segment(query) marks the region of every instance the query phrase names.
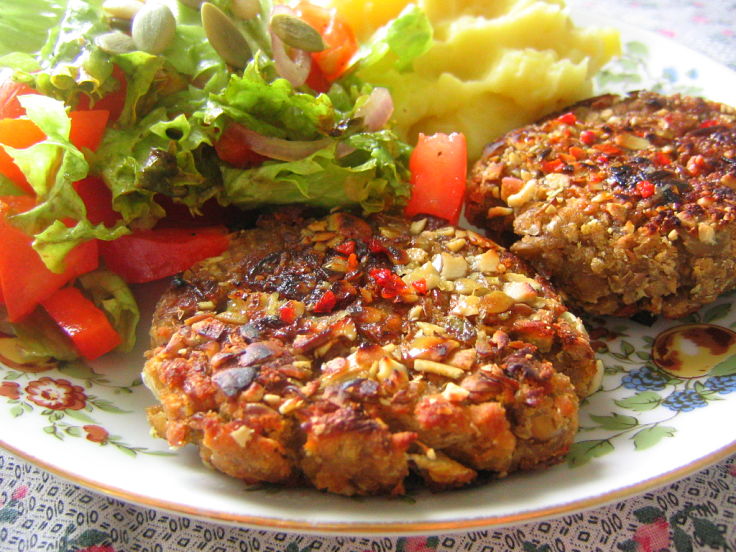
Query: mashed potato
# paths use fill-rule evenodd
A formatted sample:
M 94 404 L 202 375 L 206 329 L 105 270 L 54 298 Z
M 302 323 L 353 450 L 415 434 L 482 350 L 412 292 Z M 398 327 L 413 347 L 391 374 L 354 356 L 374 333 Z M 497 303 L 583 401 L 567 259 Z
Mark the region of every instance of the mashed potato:
M 528 123 L 547 113 L 592 94 L 591 76 L 621 49 L 618 34 L 611 29 L 577 28 L 573 25 L 564 0 L 416 0 L 433 24 L 435 42 L 431 49 L 414 62 L 414 71 L 402 74 L 392 67 L 379 65 L 361 74 L 367 81 L 390 88 L 394 97 L 396 129 L 411 143 L 418 132 L 425 133 L 459 131 L 466 135 L 471 161 L 479 157 L 484 145 L 511 129 Z M 340 13 L 352 24 L 359 38 L 364 38 L 395 16 L 408 4 L 409 0 L 330 0 Z

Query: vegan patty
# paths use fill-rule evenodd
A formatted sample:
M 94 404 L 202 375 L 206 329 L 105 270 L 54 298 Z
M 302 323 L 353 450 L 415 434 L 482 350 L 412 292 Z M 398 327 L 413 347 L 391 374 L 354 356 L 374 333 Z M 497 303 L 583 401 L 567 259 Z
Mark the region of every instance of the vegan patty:
M 149 410 L 149 419 L 156 432 L 175 447 L 196 443 L 205 462 L 227 474 L 250 483 L 306 484 L 339 494 L 401 494 L 410 470 L 434 490 L 458 487 L 475 480 L 480 470 L 503 476 L 514 470 L 540 468 L 562 460 L 577 429 L 578 398 L 591 392 L 598 371 L 582 322 L 566 310 L 545 280 L 530 273 L 519 259 L 481 235 L 440 224 L 434 219 L 407 220 L 379 214 L 367 220 L 339 212 L 322 219 L 305 219 L 299 211 L 284 210 L 261 218 L 257 228 L 233 234 L 230 247 L 222 256 L 204 261 L 178 277 L 157 305 L 144 379 L 162 404 Z
M 673 319 L 687 315 L 735 286 L 736 280 L 736 110 L 727 106 L 697 98 L 637 91 L 624 97 L 606 95 L 581 102 L 558 114 L 512 132 L 487 148 L 472 172 L 466 208 L 467 219 L 498 237 L 515 242 L 510 249 L 548 277 L 571 305 L 591 314 L 629 316 L 643 310 Z

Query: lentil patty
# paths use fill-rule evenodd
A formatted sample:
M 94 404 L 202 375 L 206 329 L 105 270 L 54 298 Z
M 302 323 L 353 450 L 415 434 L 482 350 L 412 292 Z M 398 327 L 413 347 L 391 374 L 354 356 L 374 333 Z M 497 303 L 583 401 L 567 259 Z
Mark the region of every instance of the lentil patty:
M 321 219 L 304 219 L 299 211 L 284 210 L 262 218 L 258 227 L 232 235 L 230 248 L 222 256 L 202 262 L 176 279 L 157 306 L 144 378 L 162 404 L 149 410 L 149 419 L 156 432 L 176 447 L 195 442 L 205 463 L 246 482 L 305 483 L 338 494 L 400 494 L 411 470 L 435 490 L 466 485 L 483 470 L 502 476 L 515 470 L 538 468 L 561 461 L 577 429 L 578 397 L 590 393 L 598 367 L 581 321 L 567 311 L 545 280 L 531 274 L 516 257 L 478 234 L 441 225 L 435 219 L 408 220 L 381 215 L 365 220 L 340 212 Z
M 486 149 L 471 175 L 466 213 L 470 221 L 489 230 L 490 235 L 516 241 L 510 249 L 548 277 L 571 305 L 591 314 L 629 316 L 643 310 L 677 319 L 712 301 L 736 284 L 736 111 L 730 107 L 697 98 L 659 95 L 651 92 L 636 92 L 624 97 L 608 95 L 581 102 L 559 114 L 512 132 Z

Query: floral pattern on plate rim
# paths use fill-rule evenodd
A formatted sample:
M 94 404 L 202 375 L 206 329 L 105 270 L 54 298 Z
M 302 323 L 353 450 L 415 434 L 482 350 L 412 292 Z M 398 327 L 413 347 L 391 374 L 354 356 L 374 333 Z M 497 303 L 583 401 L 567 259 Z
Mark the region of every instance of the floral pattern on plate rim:
M 677 428 L 667 424 L 677 417 L 736 391 L 736 346 L 729 356 L 708 373 L 696 378 L 679 378 L 659 368 L 651 359 L 651 347 L 657 336 L 632 334 L 642 333 L 636 322 L 610 319 L 593 321 L 588 327 L 605 367 L 602 390 L 584 402 L 581 409 L 581 428 L 567 458 L 567 466 L 581 466 L 593 459 L 613 452 L 617 444 L 631 441 L 635 450 L 645 450 L 677 434 Z M 34 414 L 48 423 L 42 427 L 43 432 L 60 440 L 70 437 L 83 438 L 102 446 L 110 445 L 131 457 L 138 454 L 169 455 L 173 453 L 130 444 L 94 419 L 96 411 L 123 415 L 132 413 L 116 405 L 109 395 L 119 396 L 136 392 L 143 384 L 138 376 L 129 385 L 115 385 L 83 363 L 65 363 L 60 368 L 41 374 L 29 373 L 0 365 L 0 397 L 4 397 L 12 417 Z M 698 71 L 694 68 L 683 72 L 674 67 L 665 67 L 659 75 L 654 75 L 648 63 L 648 48 L 643 42 L 625 43 L 622 56 L 602 69 L 594 80 L 597 93 L 621 93 L 631 89 L 648 88 L 664 93 L 698 94 L 703 91 L 697 87 Z M 675 321 L 669 325 L 722 322 L 736 328 L 729 297 L 725 297 L 683 321 Z
M 33 413 L 48 423 L 41 428 L 43 432 L 60 440 L 70 437 L 84 438 L 101 446 L 109 445 L 132 457 L 138 454 L 169 455 L 173 453 L 151 450 L 146 447 L 132 445 L 126 442 L 123 437 L 115 434 L 104 427 L 93 417 L 99 411 L 114 414 L 130 414 L 131 412 L 116 405 L 114 400 L 102 396 L 112 391 L 113 395 L 131 394 L 143 384 L 139 377 L 127 385 L 115 385 L 82 362 L 63 363 L 58 369 L 40 373 L 27 372 L 3 366 L 0 382 L 0 397 L 5 397 L 11 417 L 16 418 Z M 96 389 L 97 393 L 91 394 L 91 389 Z

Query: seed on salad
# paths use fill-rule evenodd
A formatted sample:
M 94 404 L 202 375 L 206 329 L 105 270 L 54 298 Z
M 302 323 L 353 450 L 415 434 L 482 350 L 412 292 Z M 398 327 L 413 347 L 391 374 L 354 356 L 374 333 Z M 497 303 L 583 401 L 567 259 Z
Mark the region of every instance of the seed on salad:
M 319 52 L 324 50 L 326 46 L 320 34 L 310 25 L 297 17 L 286 14 L 277 14 L 272 17 L 271 22 L 271 29 L 283 42 L 292 47 L 310 52 Z
M 237 17 L 244 20 L 249 20 L 254 18 L 259 14 L 261 6 L 259 0 L 232 0 L 231 7 L 232 12 Z
M 120 31 L 111 31 L 113 32 L 106 33 L 96 38 L 95 42 L 97 46 L 107 53 L 113 55 L 126 53 L 134 51 L 137 49 L 133 39 L 125 33 Z
M 207 38 L 211 45 L 221 58 L 228 64 L 238 68 L 244 68 L 252 57 L 251 50 L 242 34 L 234 23 L 228 17 L 225 13 L 212 3 L 206 2 L 201 7 L 201 20 Z
M 102 5 L 103 12 L 109 17 L 117 19 L 131 20 L 144 6 L 145 4 L 139 0 L 106 0 Z
M 162 53 L 173 41 L 176 30 L 176 19 L 167 5 L 155 3 L 147 3 L 136 15 L 133 20 L 131 32 L 133 41 L 140 50 L 156 55 Z

